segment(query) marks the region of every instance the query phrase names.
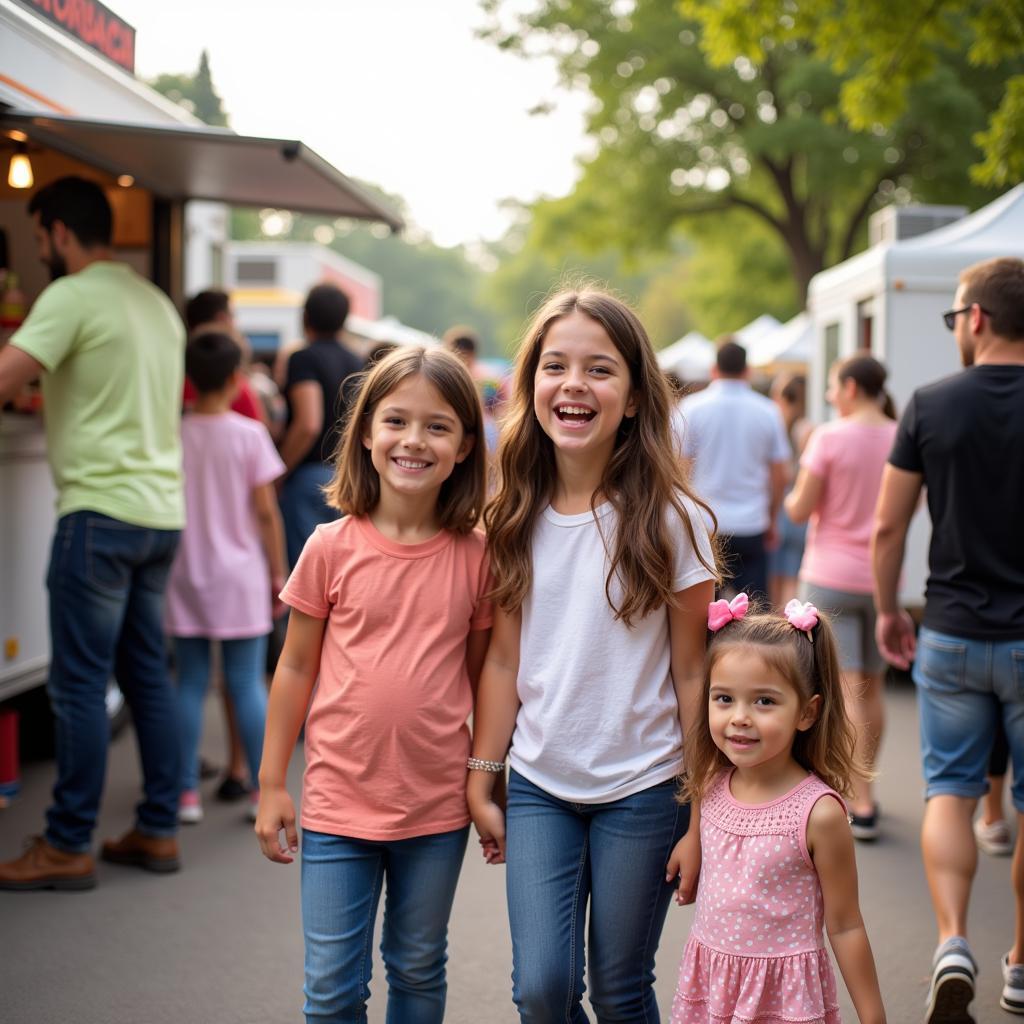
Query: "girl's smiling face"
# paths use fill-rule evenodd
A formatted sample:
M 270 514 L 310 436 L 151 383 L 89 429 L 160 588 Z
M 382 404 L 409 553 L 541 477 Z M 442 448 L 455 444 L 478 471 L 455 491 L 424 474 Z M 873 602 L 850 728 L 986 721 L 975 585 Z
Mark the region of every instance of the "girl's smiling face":
M 455 468 L 470 452 L 475 439 L 466 435 L 456 412 L 435 387 L 420 375 L 407 377 L 374 408 L 368 432 L 363 438 L 363 444 L 370 452 L 371 461 L 380 478 L 381 492 L 418 498 L 432 491 L 436 494 Z
M 622 355 L 600 323 L 579 311 L 575 311 L 551 324 L 543 340 L 534 380 L 534 409 L 538 422 L 558 450 L 565 454 L 612 455 L 618 429 L 624 417 L 632 417 L 636 411 L 629 369 Z
M 783 767 L 791 760 L 795 734 L 810 727 L 816 718 L 821 699 L 817 694 L 806 702 L 790 682 L 760 654 L 756 647 L 736 647 L 723 652 L 716 660 L 711 671 L 708 711 L 710 731 L 715 744 L 738 769 Z

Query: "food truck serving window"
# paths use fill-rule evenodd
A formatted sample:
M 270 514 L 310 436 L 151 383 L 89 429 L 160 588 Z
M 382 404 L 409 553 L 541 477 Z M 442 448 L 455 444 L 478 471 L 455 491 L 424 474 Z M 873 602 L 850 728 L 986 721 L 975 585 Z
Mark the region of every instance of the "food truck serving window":
M 271 207 L 380 221 L 397 231 L 403 226 L 400 218 L 299 141 L 240 136 L 226 130 L 136 125 L 6 111 L 0 113 L 0 126 L 25 132 L 29 140 L 62 152 L 117 176 L 130 175 L 136 183 L 164 200 L 209 200 L 244 206 Z

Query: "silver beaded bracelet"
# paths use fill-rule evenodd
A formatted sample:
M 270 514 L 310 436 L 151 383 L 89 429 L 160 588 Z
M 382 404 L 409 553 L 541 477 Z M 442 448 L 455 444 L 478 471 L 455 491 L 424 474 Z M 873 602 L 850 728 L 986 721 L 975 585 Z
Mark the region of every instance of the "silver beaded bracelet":
M 469 757 L 467 761 L 467 768 L 471 770 L 480 770 L 495 773 L 503 772 L 505 769 L 505 762 Z

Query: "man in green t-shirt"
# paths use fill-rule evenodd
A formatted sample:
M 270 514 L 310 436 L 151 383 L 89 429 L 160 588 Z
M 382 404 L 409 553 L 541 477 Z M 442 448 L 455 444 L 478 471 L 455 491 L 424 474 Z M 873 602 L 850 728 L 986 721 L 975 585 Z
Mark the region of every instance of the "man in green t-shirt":
M 180 756 L 175 697 L 168 673 L 162 626 L 163 592 L 184 520 L 179 433 L 185 331 L 168 296 L 124 264 L 112 261 L 112 213 L 105 195 L 96 183 L 69 176 L 37 191 L 29 205 L 40 255 L 54 277 L 8 345 L 0 351 L 0 406 L 32 379 L 41 378 L 49 460 L 58 495 L 58 517 L 48 575 L 51 660 L 48 689 L 56 720 L 57 778 L 45 831 L 20 858 L 0 865 L 0 889 L 91 888 L 96 883 L 91 841 L 103 787 L 109 734 L 105 705 L 106 682 L 114 672 L 132 710 L 144 774 L 144 798 L 137 808 L 136 826 L 119 840 L 103 843 L 102 858 L 164 872 L 178 869 L 177 828 Z

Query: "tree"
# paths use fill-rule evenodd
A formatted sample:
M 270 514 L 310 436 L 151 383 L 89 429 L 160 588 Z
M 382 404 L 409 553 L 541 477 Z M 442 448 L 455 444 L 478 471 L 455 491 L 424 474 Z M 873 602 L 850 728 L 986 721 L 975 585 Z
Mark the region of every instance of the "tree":
M 152 87 L 193 114 L 205 123 L 212 126 L 229 127 L 228 115 L 223 108 L 222 102 L 213 85 L 208 53 L 204 48 L 201 54 L 198 68 L 194 74 L 162 74 L 149 83 Z
M 760 223 L 781 246 L 789 264 L 796 306 L 803 305 L 811 276 L 854 252 L 863 238 L 867 214 L 884 202 L 913 196 L 935 202 L 951 197 L 974 206 L 993 194 L 966 182 L 967 138 L 985 124 L 986 113 L 1000 93 L 1002 81 L 996 70 L 972 68 L 955 53 L 943 53 L 930 80 L 909 90 L 907 107 L 890 128 L 853 129 L 838 111 L 842 78 L 805 43 L 793 39 L 766 45 L 756 60 L 738 51 L 727 64 L 725 42 L 709 61 L 701 23 L 667 3 L 595 0 L 537 0 L 526 14 L 506 14 L 507 0 L 484 0 L 491 19 L 486 34 L 502 48 L 552 55 L 566 84 L 588 90 L 595 100 L 587 124 L 597 146 L 568 204 L 550 221 L 552 229 L 592 245 L 617 241 L 636 251 L 664 246 L 681 222 L 705 236 L 729 228 L 732 246 L 744 245 L 745 224 Z M 743 216 L 718 221 L 725 211 Z
M 859 0 L 838 5 L 832 0 L 807 0 L 785 4 L 782 16 L 777 0 L 680 0 L 680 10 L 700 23 L 711 62 L 727 65 L 738 52 L 757 62 L 770 49 L 789 42 L 811 45 L 816 55 L 847 76 L 840 91 L 840 109 L 853 128 L 866 131 L 876 124 L 891 125 L 907 110 L 911 88 L 929 80 L 939 68 L 944 50 L 966 51 L 968 64 L 975 68 L 1002 68 L 1005 73 L 1002 96 L 985 129 L 974 133 L 973 140 L 984 160 L 970 169 L 973 179 L 985 185 L 1004 187 L 1024 179 L 1024 68 L 1019 57 L 1024 50 L 1024 4 L 1019 0 L 966 0 L 904 0 L 896 5 L 887 0 Z

